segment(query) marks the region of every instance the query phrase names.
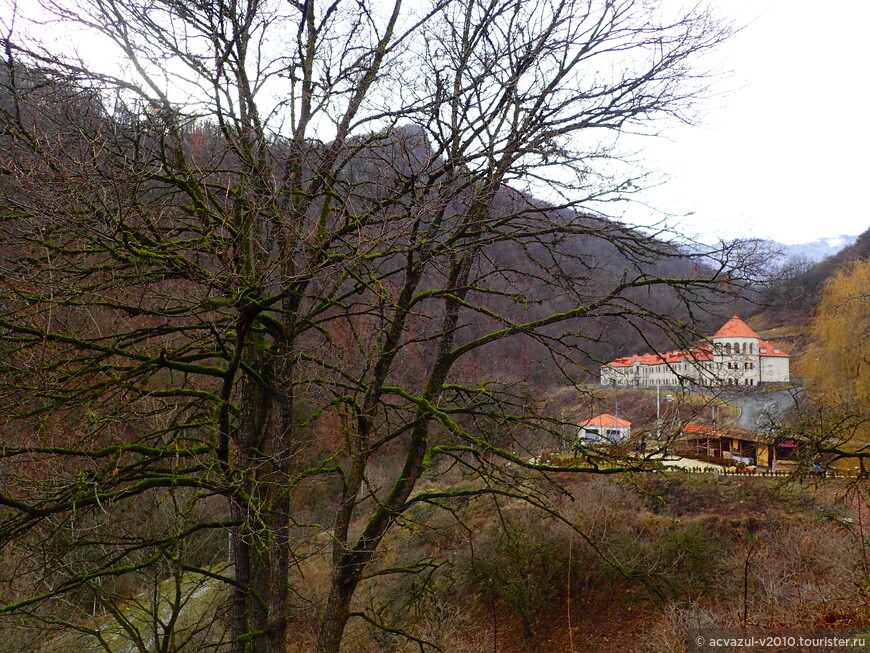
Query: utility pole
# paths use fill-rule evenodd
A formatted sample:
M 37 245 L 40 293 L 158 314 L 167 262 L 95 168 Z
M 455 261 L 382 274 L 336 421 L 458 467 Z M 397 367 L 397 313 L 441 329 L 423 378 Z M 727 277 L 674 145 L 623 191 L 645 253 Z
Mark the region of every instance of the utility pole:
M 656 437 L 657 441 L 661 441 L 661 431 L 660 408 L 660 386 L 657 382 L 656 387 Z

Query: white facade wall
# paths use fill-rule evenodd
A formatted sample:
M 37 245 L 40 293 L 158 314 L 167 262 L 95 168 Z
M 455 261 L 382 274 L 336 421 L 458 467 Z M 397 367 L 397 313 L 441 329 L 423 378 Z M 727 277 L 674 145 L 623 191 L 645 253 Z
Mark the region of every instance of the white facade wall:
M 679 383 L 676 372 L 676 368 L 673 364 L 670 368 L 667 364 L 660 364 L 649 366 L 651 386 L 662 385 L 678 385 Z
M 789 361 L 789 357 L 762 357 L 761 376 L 762 382 L 766 383 L 777 382 L 789 382 L 790 378 Z
M 699 385 L 713 385 L 718 383 L 718 376 L 719 372 L 718 363 L 714 360 L 708 361 L 698 362 L 694 365 L 696 370 L 694 378 Z
M 606 366 L 601 368 L 600 379 L 601 385 L 607 386 L 615 384 L 619 386 L 630 386 L 637 385 L 635 381 L 636 377 L 636 370 L 632 367 L 616 367 Z
M 714 354 L 717 374 L 722 385 L 752 386 L 760 384 L 762 369 L 758 338 L 742 337 L 713 338 Z

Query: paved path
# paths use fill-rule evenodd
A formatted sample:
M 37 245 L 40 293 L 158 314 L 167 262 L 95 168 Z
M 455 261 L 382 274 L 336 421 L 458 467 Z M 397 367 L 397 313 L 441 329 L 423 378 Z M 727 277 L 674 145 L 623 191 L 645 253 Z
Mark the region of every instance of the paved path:
M 739 407 L 741 412 L 736 421 L 736 425 L 741 428 L 757 431 L 767 431 L 771 423 L 779 421 L 789 409 L 795 405 L 796 398 L 804 390 L 799 387 L 780 390 L 755 392 L 749 393 L 723 393 L 722 398 Z

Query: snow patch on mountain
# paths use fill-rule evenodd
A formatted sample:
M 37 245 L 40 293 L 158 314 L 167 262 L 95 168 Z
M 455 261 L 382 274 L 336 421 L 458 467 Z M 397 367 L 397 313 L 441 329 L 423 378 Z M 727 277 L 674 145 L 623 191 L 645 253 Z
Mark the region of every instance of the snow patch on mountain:
M 771 242 L 772 246 L 779 252 L 778 262 L 783 263 L 790 261 L 801 260 L 813 263 L 818 262 L 837 253 L 857 240 L 858 235 L 842 235 L 833 237 L 823 238 L 811 242 L 791 245 Z

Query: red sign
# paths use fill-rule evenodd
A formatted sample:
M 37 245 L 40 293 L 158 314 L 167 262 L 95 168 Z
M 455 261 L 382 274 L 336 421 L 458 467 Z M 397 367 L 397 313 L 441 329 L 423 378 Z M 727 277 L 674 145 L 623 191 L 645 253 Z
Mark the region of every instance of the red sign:
M 785 440 L 780 443 L 781 448 L 782 447 L 796 447 L 796 443 L 792 440 Z

